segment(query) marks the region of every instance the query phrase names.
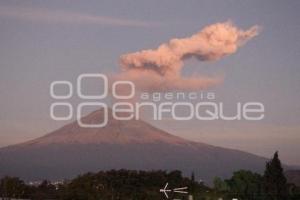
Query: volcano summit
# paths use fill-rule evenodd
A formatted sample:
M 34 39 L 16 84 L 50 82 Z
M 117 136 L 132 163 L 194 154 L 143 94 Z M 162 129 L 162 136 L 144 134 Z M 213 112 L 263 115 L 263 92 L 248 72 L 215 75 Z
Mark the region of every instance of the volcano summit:
M 158 170 L 181 170 L 186 175 L 190 175 L 193 171 L 199 179 L 209 182 L 216 176 L 227 177 L 231 175 L 233 171 L 241 169 L 247 169 L 260 172 L 264 169 L 266 159 L 255 155 L 237 150 L 228 149 L 197 142 L 193 142 L 170 134 L 155 127 L 141 120 L 119 121 L 113 118 L 110 109 L 108 124 L 102 128 L 82 128 L 75 122 L 67 125 L 42 137 L 23 143 L 6 147 L 0 149 L 0 176 L 8 175 L 13 176 L 17 176 L 25 180 L 58 179 L 71 178 L 79 174 L 92 171 L 115 169 Z M 103 110 L 97 110 L 82 118 L 82 121 L 86 123 L 96 123 L 103 115 Z

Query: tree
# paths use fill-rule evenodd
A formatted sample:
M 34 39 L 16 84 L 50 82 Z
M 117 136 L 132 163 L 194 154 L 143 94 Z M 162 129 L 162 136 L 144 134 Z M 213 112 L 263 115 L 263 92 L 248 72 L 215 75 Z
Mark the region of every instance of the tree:
M 189 189 L 192 195 L 194 195 L 195 191 L 195 184 L 196 186 L 195 181 L 195 177 L 194 172 L 192 172 L 190 180 L 190 184 Z
M 225 192 L 229 190 L 228 184 L 219 177 L 215 177 L 213 181 L 214 189 L 218 192 Z
M 266 195 L 265 199 L 276 200 L 286 200 L 288 197 L 288 191 L 287 180 L 284 175 L 280 160 L 279 159 L 278 152 L 275 152 L 275 153 L 272 160 L 268 162 L 267 161 L 266 168 L 264 174 L 264 188 Z
M 16 177 L 11 177 L 5 176 L 7 177 L 2 178 L 0 182 L 0 196 L 4 197 L 6 199 L 15 198 L 19 198 L 23 197 L 26 189 L 26 186 L 23 181 Z

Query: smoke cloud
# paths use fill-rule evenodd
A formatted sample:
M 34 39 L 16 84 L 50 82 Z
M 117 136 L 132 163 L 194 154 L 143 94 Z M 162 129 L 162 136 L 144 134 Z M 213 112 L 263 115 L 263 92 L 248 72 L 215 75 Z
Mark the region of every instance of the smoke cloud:
M 157 49 L 142 50 L 138 52 L 126 54 L 120 57 L 120 64 L 123 70 L 123 72 L 114 77 L 119 80 L 128 80 L 133 81 L 139 90 L 156 91 L 185 90 L 205 89 L 218 84 L 223 81 L 221 77 L 208 77 L 199 75 L 195 75 L 191 77 L 183 77 L 181 73 L 184 64 L 184 60 L 194 57 L 201 61 L 215 61 L 220 59 L 225 56 L 235 53 L 239 47 L 243 45 L 249 40 L 258 34 L 258 26 L 254 26 L 246 30 L 242 30 L 233 25 L 231 22 L 217 23 L 203 28 L 201 31 L 187 38 L 175 38 L 166 43 L 161 44 Z

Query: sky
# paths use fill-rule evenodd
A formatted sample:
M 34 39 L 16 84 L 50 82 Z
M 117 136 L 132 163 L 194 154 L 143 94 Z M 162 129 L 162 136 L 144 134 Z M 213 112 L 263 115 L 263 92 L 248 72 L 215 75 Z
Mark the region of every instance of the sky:
M 216 61 L 201 62 L 193 58 L 184 61 L 183 75 L 188 76 L 195 74 L 223 76 L 225 80 L 208 90 L 215 92 L 217 99 L 227 105 L 229 110 L 233 110 L 235 102 L 258 101 L 265 105 L 265 119 L 258 122 L 241 121 L 233 122 L 218 121 L 210 122 L 201 122 L 194 120 L 179 123 L 171 120 L 148 121 L 154 125 L 178 136 L 215 145 L 242 150 L 268 157 L 278 150 L 281 158 L 286 164 L 300 165 L 300 104 L 300 68 L 299 64 L 300 48 L 300 0 L 246 0 L 242 1 L 234 0 L 223 1 L 211 0 L 194 0 L 187 1 L 175 0 L 157 1 L 125 0 L 121 1 L 99 0 L 50 0 L 42 1 L 0 0 L 0 109 L 0 146 L 11 145 L 41 136 L 63 125 L 65 123 L 53 121 L 49 115 L 49 106 L 53 101 L 49 94 L 49 86 L 53 80 L 68 80 L 75 83 L 77 76 L 82 73 L 97 73 L 118 74 L 120 70 L 119 62 L 120 56 L 146 49 L 154 49 L 173 38 L 182 38 L 189 37 L 209 25 L 229 21 L 243 30 L 255 25 L 260 26 L 260 33 L 241 47 L 233 54 Z

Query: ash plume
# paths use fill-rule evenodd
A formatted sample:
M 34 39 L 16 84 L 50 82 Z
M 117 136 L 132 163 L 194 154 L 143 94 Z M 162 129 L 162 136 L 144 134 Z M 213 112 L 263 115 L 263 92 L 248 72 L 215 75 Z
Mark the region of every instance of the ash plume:
M 246 30 L 242 30 L 238 28 L 230 22 L 226 22 L 222 23 L 217 23 L 205 27 L 199 32 L 190 37 L 182 38 L 175 38 L 166 43 L 161 44 L 157 49 L 144 50 L 123 55 L 120 58 L 120 64 L 123 70 L 124 71 L 114 77 L 119 80 L 128 80 L 133 81 L 136 85 L 136 87 L 142 90 L 153 91 L 186 90 L 204 89 L 218 84 L 223 81 L 221 77 L 208 77 L 198 74 L 191 77 L 183 77 L 181 73 L 182 69 L 184 66 L 184 60 L 194 57 L 201 61 L 215 61 L 220 59 L 225 56 L 235 53 L 239 47 L 243 45 L 249 40 L 258 34 L 258 26 L 254 26 Z

